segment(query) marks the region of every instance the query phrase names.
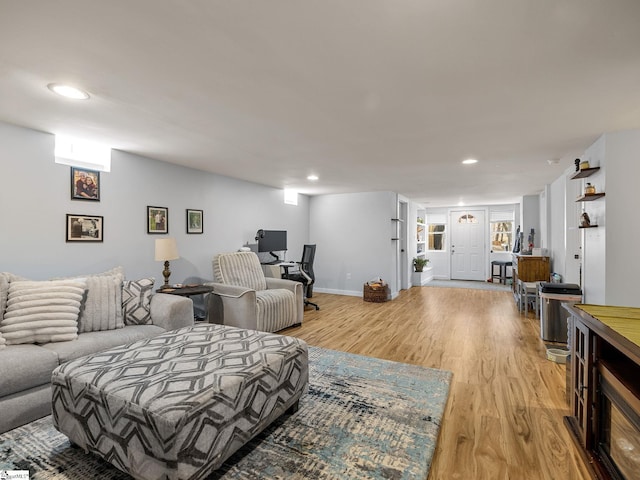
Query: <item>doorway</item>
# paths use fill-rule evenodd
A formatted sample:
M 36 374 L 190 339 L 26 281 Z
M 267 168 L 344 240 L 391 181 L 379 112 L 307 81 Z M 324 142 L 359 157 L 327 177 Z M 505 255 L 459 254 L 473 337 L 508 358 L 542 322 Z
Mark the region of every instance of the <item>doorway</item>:
M 398 204 L 399 221 L 397 226 L 398 230 L 398 246 L 399 250 L 396 255 L 396 275 L 398 280 L 397 285 L 400 290 L 408 289 L 410 285 L 409 278 L 409 272 L 408 267 L 409 263 L 407 250 L 408 210 L 408 206 L 407 202 L 399 201 Z
M 451 240 L 451 280 L 477 280 L 482 281 L 486 280 L 486 270 L 487 260 L 485 210 L 451 210 L 450 214 Z

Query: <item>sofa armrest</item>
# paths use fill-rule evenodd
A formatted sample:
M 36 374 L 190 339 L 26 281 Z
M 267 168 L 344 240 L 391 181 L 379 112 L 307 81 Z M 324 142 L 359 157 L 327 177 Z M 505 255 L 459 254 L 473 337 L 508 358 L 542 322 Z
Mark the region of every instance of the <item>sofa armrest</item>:
M 176 295 L 157 293 L 152 296 L 150 307 L 152 323 L 168 331 L 173 330 L 194 324 L 194 319 L 193 302 L 189 298 Z
M 209 323 L 222 324 L 247 329 L 257 330 L 257 306 L 256 291 L 244 287 L 215 283 L 206 284 L 213 287 L 213 291 L 209 295 Z
M 286 289 L 291 291 L 295 293 L 298 288 L 302 288 L 303 285 L 300 282 L 284 279 L 269 277 L 265 277 L 267 289 Z

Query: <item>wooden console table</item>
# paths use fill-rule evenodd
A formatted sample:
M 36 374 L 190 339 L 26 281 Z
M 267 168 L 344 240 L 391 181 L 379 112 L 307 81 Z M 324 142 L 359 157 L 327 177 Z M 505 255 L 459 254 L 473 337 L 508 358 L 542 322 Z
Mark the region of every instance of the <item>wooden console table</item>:
M 568 391 L 571 407 L 570 415 L 565 417 L 565 421 L 595 479 L 632 480 L 640 470 L 640 461 L 637 456 L 640 449 L 640 308 L 588 305 L 574 305 L 564 304 L 570 315 L 568 320 L 571 354 L 571 376 Z M 626 446 L 621 451 L 620 445 Z

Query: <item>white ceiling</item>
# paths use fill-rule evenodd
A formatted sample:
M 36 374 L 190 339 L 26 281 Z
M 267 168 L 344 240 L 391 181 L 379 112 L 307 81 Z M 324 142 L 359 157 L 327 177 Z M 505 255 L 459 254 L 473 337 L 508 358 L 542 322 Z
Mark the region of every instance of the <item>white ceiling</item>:
M 505 203 L 536 193 L 559 176 L 601 133 L 640 127 L 640 0 L 297 0 L 0 0 L 0 117 L 3 121 L 53 133 L 74 135 L 106 143 L 121 150 L 280 188 L 289 187 L 310 194 L 387 190 L 398 192 L 428 206 Z M 67 101 L 45 88 L 51 82 L 71 83 L 86 89 L 93 97 L 88 101 Z M 474 166 L 464 167 L 460 162 L 471 155 L 481 161 Z M 311 172 L 321 177 L 317 183 L 305 179 Z

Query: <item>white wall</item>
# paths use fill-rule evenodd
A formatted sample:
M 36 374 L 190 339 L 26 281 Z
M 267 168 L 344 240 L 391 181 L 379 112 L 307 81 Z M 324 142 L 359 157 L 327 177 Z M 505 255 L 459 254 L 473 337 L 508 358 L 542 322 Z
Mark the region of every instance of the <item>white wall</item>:
M 640 297 L 635 277 L 640 268 L 640 255 L 636 254 L 637 240 L 640 236 L 640 222 L 635 221 L 635 211 L 638 204 L 637 193 L 637 184 L 640 177 L 640 163 L 637 159 L 640 151 L 640 129 L 606 134 L 597 139 L 581 156 L 581 160 L 588 161 L 591 167 L 599 166 L 600 170 L 590 177 L 580 180 L 568 180 L 569 172 L 551 185 L 551 191 L 560 190 L 560 185 L 565 185 L 567 193 L 563 200 L 559 194 L 551 195 L 551 211 L 564 211 L 566 216 L 562 222 L 558 219 L 551 223 L 553 241 L 552 254 L 555 258 L 566 254 L 567 281 L 574 281 L 569 266 L 573 246 L 571 236 L 577 226 L 577 218 L 583 209 L 589 214 L 592 224 L 598 224 L 597 228 L 581 229 L 579 233 L 582 245 L 582 289 L 586 303 L 640 307 Z M 594 201 L 575 204 L 575 194 L 581 194 L 587 181 L 595 186 L 597 192 L 605 192 L 605 197 Z M 566 233 L 566 244 L 557 241 Z
M 548 192 L 552 206 L 548 213 L 549 213 L 548 219 L 550 227 L 550 238 L 549 251 L 551 272 L 560 274 L 564 282 L 565 280 L 565 256 L 566 252 L 565 235 L 566 230 L 565 221 L 565 207 L 566 203 L 565 176 L 557 178 L 551 185 Z
M 598 224 L 598 228 L 584 229 L 583 234 L 583 291 L 585 303 L 602 304 L 607 304 L 605 287 L 607 282 L 606 271 L 606 266 L 609 260 L 610 249 L 607 245 L 607 219 L 605 218 L 606 208 L 605 199 L 584 203 L 584 208 L 588 211 L 592 224 Z M 588 181 L 596 186 L 597 191 L 604 191 L 606 187 L 605 178 L 605 172 L 609 169 L 606 151 L 608 142 L 607 137 L 603 135 L 585 151 L 581 159 L 589 161 L 591 167 L 600 166 L 601 170 L 581 183 Z
M 640 271 L 640 257 L 638 250 L 640 235 L 640 224 L 637 213 L 640 203 L 638 199 L 638 183 L 640 179 L 640 130 L 607 134 L 606 147 L 606 183 L 603 189 L 607 196 L 602 200 L 603 216 L 598 222 L 603 224 L 603 230 L 606 234 L 606 278 L 605 295 L 607 304 L 640 307 L 640 297 L 637 278 Z
M 313 219 L 310 226 L 310 240 L 318 245 L 316 253 L 314 268 L 316 276 L 315 290 L 322 292 L 335 293 L 358 296 L 362 296 L 364 283 L 379 276 L 389 284 L 393 295 L 398 294 L 395 259 L 397 242 L 390 239 L 396 236 L 396 222 L 390 221 L 397 216 L 397 195 L 391 192 L 372 192 L 368 193 L 325 195 L 310 198 L 310 217 Z
M 534 229 L 534 247 L 540 247 L 542 235 L 540 225 L 540 199 L 539 195 L 527 195 L 522 197 L 520 205 L 520 218 L 521 232 L 523 232 L 523 242 L 521 246 L 521 251 L 529 251 L 529 246 L 528 241 L 531 230 Z
M 154 261 L 154 240 L 164 236 L 146 234 L 146 206 L 169 207 L 169 236 L 176 238 L 181 258 L 171 262 L 173 284 L 192 276 L 212 279 L 211 259 L 215 253 L 236 250 L 245 243 L 254 243 L 255 233 L 259 228 L 288 230 L 289 260 L 301 258 L 303 244 L 308 242 L 309 224 L 309 198 L 301 194 L 298 206 L 284 205 L 281 190 L 174 165 L 114 150 L 111 172 L 101 174 L 101 202 L 70 200 L 70 167 L 53 163 L 54 136 L 50 134 L 0 123 L 0 204 L 2 208 L 2 229 L 0 233 L 0 271 L 8 271 L 35 279 L 44 279 L 56 276 L 98 272 L 119 265 L 124 266 L 128 279 L 154 275 L 157 285 L 162 282 L 162 264 Z M 104 243 L 65 243 L 65 217 L 66 213 L 104 216 Z M 186 208 L 204 210 L 204 235 L 186 235 Z

